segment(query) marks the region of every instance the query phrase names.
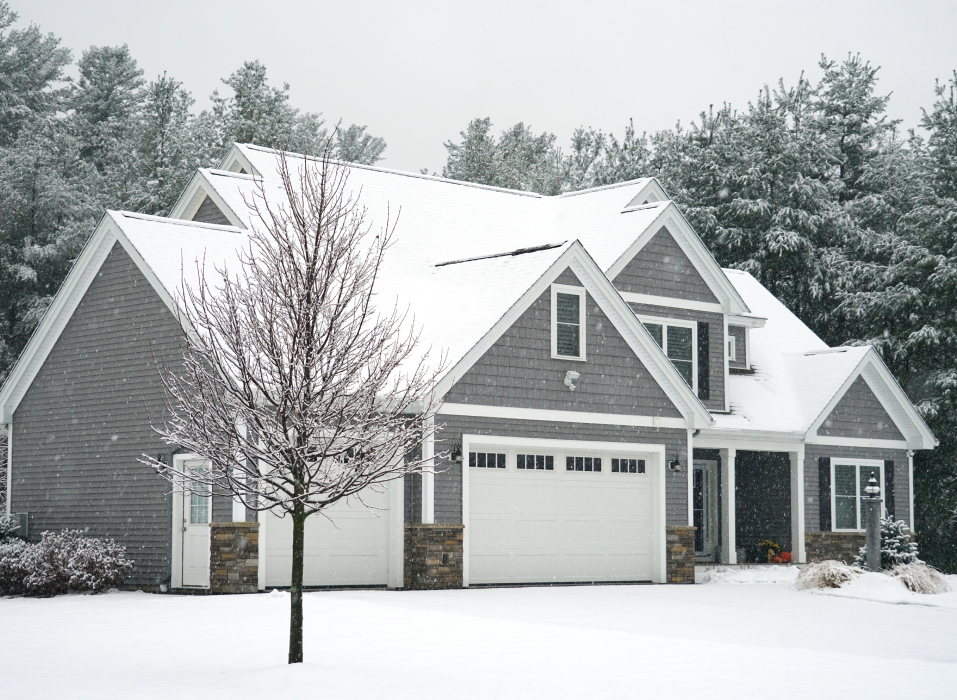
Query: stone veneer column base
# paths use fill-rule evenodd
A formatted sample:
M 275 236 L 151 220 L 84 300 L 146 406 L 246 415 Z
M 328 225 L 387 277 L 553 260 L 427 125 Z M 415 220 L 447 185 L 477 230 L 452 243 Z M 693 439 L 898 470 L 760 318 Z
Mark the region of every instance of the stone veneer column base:
M 687 526 L 668 526 L 666 530 L 667 572 L 667 583 L 682 584 L 695 584 L 695 573 L 694 568 L 695 562 L 694 545 L 695 527 Z
M 842 561 L 846 564 L 852 564 L 860 549 L 865 545 L 866 537 L 865 533 L 833 532 L 805 532 L 806 559 L 808 563 L 830 560 Z
M 258 591 L 259 522 L 210 523 L 210 592 L 214 594 L 239 593 L 252 593 Z
M 463 543 L 464 525 L 430 524 L 406 524 L 404 531 L 404 589 L 411 590 L 442 589 L 463 588 L 463 566 L 464 562 Z

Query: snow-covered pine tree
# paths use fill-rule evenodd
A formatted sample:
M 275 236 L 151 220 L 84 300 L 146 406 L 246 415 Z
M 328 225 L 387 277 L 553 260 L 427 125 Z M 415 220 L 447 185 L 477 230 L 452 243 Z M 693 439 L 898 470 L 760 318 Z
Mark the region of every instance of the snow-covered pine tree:
M 895 520 L 891 517 L 881 519 L 881 569 L 890 569 L 899 564 L 906 564 L 923 563 L 918 557 L 918 549 L 916 544 L 911 541 L 909 532 L 906 523 L 900 520 Z M 862 568 L 866 568 L 867 545 L 860 548 L 859 553 L 854 561 L 854 565 Z
M 375 137 L 365 133 L 367 127 L 354 124 L 346 128 L 338 128 L 336 132 L 336 145 L 335 152 L 336 158 L 343 161 L 371 165 L 382 159 L 382 154 L 386 147 L 385 140 L 381 137 Z

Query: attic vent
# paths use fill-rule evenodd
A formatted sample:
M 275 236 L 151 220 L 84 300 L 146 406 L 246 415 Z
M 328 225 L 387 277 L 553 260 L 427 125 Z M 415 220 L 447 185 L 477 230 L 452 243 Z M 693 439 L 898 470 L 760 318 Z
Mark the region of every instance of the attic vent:
M 515 256 L 557 248 L 564 245 L 565 241 L 561 243 L 548 244 L 532 247 L 517 249 L 513 251 L 470 258 L 444 262 L 436 264 L 435 267 L 439 267 L 468 262 L 504 257 Z
M 645 202 L 640 205 L 634 206 L 629 206 L 623 209 L 621 213 L 627 213 L 649 209 L 657 207 L 661 203 L 657 202 Z

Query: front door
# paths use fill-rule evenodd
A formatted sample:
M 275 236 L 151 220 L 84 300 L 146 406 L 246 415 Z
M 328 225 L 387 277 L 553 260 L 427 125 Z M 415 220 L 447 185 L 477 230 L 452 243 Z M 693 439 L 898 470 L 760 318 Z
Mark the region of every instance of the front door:
M 202 460 L 189 460 L 184 463 L 184 477 L 187 483 L 183 495 L 183 586 L 208 587 L 209 583 L 211 499 L 208 487 L 195 481 L 196 476 L 209 470 L 208 463 Z
M 694 460 L 693 469 L 693 523 L 696 528 L 695 537 L 695 555 L 704 558 L 714 558 L 717 542 L 717 463 L 712 460 Z

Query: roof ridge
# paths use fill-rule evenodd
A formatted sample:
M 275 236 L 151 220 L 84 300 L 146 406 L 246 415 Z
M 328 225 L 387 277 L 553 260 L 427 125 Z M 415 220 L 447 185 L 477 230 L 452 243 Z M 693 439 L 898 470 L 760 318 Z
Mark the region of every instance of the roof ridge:
M 643 177 L 621 182 L 604 185 L 563 193 L 556 196 L 559 198 L 567 198 L 584 194 L 629 186 L 633 185 L 637 183 L 650 181 L 654 178 L 648 177 Z
M 168 224 L 198 228 L 208 228 L 216 230 L 242 233 L 243 229 L 230 225 L 224 225 L 186 220 L 134 212 L 119 210 L 108 210 L 108 213 L 115 214 L 125 218 L 138 219 Z
M 545 244 L 529 247 L 516 249 L 512 251 L 485 255 L 462 259 L 436 263 L 433 267 L 439 267 L 468 262 L 497 258 L 501 257 L 516 256 L 558 248 L 566 244 L 567 240 L 560 243 Z

